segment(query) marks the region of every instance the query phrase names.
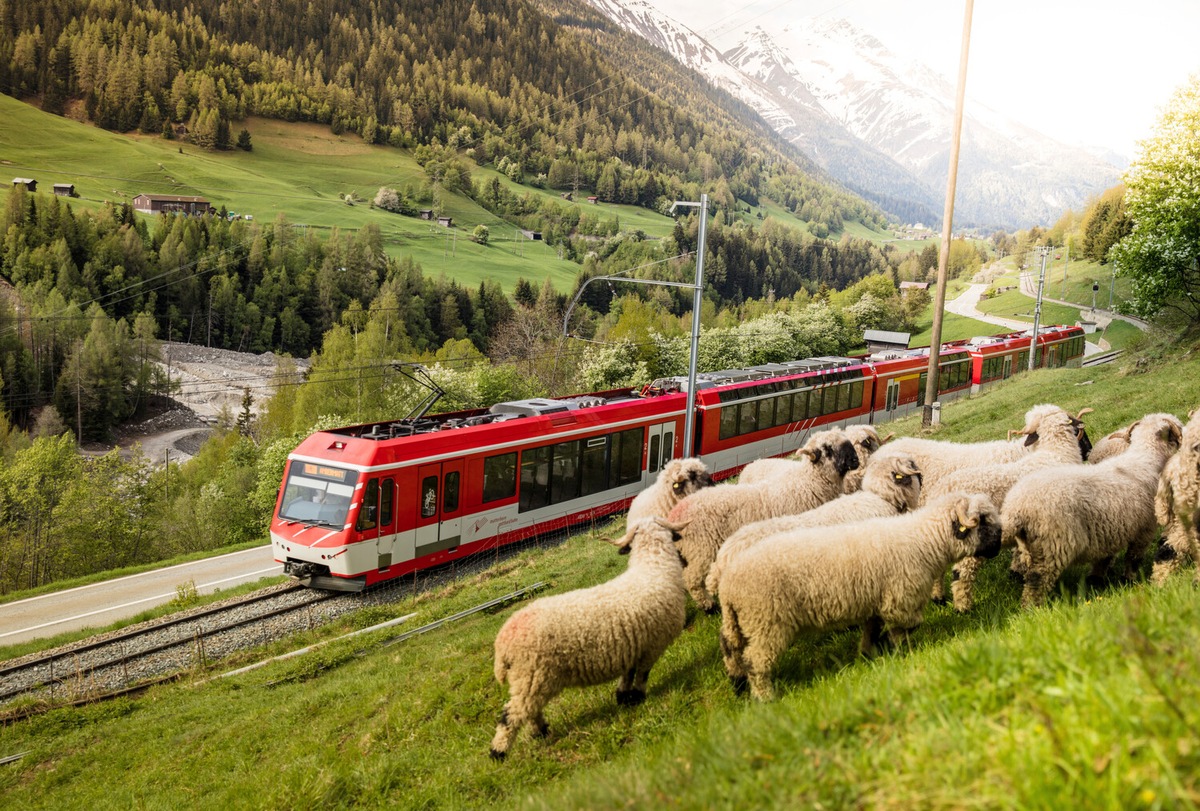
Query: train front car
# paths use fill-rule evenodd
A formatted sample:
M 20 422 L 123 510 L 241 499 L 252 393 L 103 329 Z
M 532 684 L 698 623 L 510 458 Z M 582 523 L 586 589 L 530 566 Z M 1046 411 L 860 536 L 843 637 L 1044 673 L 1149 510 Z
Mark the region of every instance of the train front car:
M 358 591 L 367 586 L 367 577 L 360 573 L 369 567 L 358 558 L 369 551 L 357 543 L 368 526 L 390 516 L 375 515 L 382 506 L 391 513 L 392 505 L 364 504 L 364 471 L 369 469 L 374 457 L 373 448 L 368 441 L 320 431 L 306 439 L 289 457 L 270 530 L 275 559 L 284 564 L 284 572 L 306 584 L 334 590 Z M 374 544 L 368 553 L 375 554 Z

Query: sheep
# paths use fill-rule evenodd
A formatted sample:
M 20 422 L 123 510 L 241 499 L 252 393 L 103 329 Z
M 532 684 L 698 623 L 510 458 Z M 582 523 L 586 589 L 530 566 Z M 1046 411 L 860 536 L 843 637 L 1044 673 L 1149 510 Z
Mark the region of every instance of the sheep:
M 680 528 L 656 517 L 635 522 L 615 544 L 621 554 L 631 555 L 627 570 L 611 580 L 593 587 L 541 598 L 513 614 L 500 629 L 495 641 L 494 675 L 499 683 L 508 683 L 510 696 L 502 712 L 491 746 L 491 757 L 502 760 L 523 723 L 533 721 L 535 738 L 549 734 L 543 711 L 547 703 L 567 687 L 596 685 L 620 677 L 615 696 L 619 705 L 633 706 L 644 700 L 649 670 L 684 628 L 686 599 L 682 576 L 682 563 L 674 544 Z
M 843 482 L 843 492 L 852 493 L 860 488 L 864 466 L 871 455 L 895 435 L 891 434 L 881 440 L 874 426 L 862 424 L 847 427 L 844 432 L 852 444 L 859 462 L 859 469 L 848 471 Z M 738 483 L 745 484 L 767 481 L 783 472 L 787 472 L 789 462 L 797 461 L 802 458 L 800 450 L 788 458 L 773 458 L 756 460 L 745 467 L 738 476 Z
M 1130 433 L 1137 422 L 1131 424 L 1110 433 L 1096 443 L 1087 458 L 1090 463 L 1096 464 L 1112 456 L 1122 453 L 1129 448 L 1130 440 Z
M 1197 511 L 1200 506 L 1200 409 L 1189 412 L 1189 420 L 1183 430 L 1181 447 L 1167 462 L 1160 476 L 1155 497 L 1155 513 L 1157 521 L 1163 526 L 1163 539 L 1154 560 L 1151 578 L 1155 584 L 1162 585 L 1170 574 L 1177 569 L 1185 558 L 1200 561 L 1197 532 Z M 1193 581 L 1195 586 L 1200 587 L 1200 566 L 1198 566 Z
M 1002 508 L 1007 493 L 1020 478 L 1038 469 L 1063 464 L 1082 464 L 1083 458 L 1080 439 L 1084 432 L 1082 417 L 1093 410 L 1085 407 L 1074 417 L 1060 407 L 1052 404 L 1042 404 L 1027 410 L 1025 427 L 1013 433 L 1025 435 L 1024 445 L 1035 449 L 1012 462 L 963 468 L 928 487 L 924 497 L 929 501 L 954 490 L 986 494 L 997 508 Z M 973 605 L 973 588 L 982 560 L 969 555 L 954 566 L 951 589 L 955 609 L 960 612 L 969 611 Z M 932 600 L 944 602 L 944 581 L 940 577 L 935 584 Z
M 745 524 L 779 516 L 797 514 L 816 507 L 841 495 L 844 475 L 858 465 L 857 455 L 843 431 L 833 430 L 814 434 L 800 451 L 801 461 L 763 460 L 781 463 L 785 467 L 768 482 L 725 484 L 698 491 L 677 504 L 668 517 L 672 523 L 686 526 L 682 533 L 679 548 L 684 567 L 684 582 L 699 607 L 710 613 L 716 609 L 713 600 L 705 588 L 705 579 L 720 546 L 732 533 Z
M 828 527 L 803 529 L 766 538 L 730 562 L 721 579 L 722 621 L 720 645 L 727 672 L 739 693 L 748 685 L 754 698 L 766 701 L 775 697 L 770 675 L 778 659 L 801 631 L 834 629 L 863 624 L 860 651 L 869 656 L 881 641 L 884 624 L 889 625 L 888 643 L 903 642 L 911 630 L 920 624 L 933 580 L 953 561 L 966 555 L 993 556 L 1000 550 L 1001 530 L 994 505 L 983 495 L 949 494 L 911 513 Z
M 1157 529 L 1154 511 L 1154 497 L 1159 476 L 1169 456 L 1181 445 L 1182 423 L 1171 414 L 1148 414 L 1131 430 L 1129 450 L 1095 465 L 1063 465 L 1043 468 L 1020 479 L 1006 497 L 1002 513 L 1006 542 L 1017 544 L 1012 570 L 1024 578 L 1023 606 L 1040 605 L 1065 569 L 1076 562 L 1093 562 L 1089 583 L 1103 579 L 1115 555 L 1125 550 L 1124 578 L 1132 579 Z
M 872 454 L 894 437 L 895 433 L 889 433 L 885 438 L 880 438 L 874 426 L 860 424 L 848 427 L 846 433 L 854 446 L 860 463 L 859 468 L 846 474 L 843 484 L 843 492 L 848 494 L 856 492 L 861 489 L 867 462 Z
M 785 516 L 747 524 L 732 534 L 720 548 L 705 580 L 708 593 L 718 596 L 721 573 L 732 559 L 763 539 L 780 533 L 808 527 L 825 526 L 905 513 L 916 508 L 920 493 L 922 477 L 914 462 L 909 457 L 893 457 L 889 464 L 874 466 L 864 478 L 861 491 L 842 496 L 798 515 Z
M 1011 441 L 1011 431 L 1008 439 L 974 443 L 961 443 L 912 437 L 895 439 L 872 456 L 867 465 L 882 463 L 889 455 L 904 454 L 912 457 L 923 473 L 924 479 L 921 504 L 927 503 L 933 492 L 946 492 L 938 484 L 944 480 L 951 479 L 956 472 L 964 468 L 1007 463 L 1021 458 L 1036 449 L 1036 443 L 1021 443 Z M 1085 460 L 1092 447 L 1085 430 L 1081 429 L 1078 436 L 1080 451 Z
M 703 462 L 696 458 L 671 460 L 663 466 L 654 484 L 637 495 L 630 504 L 627 515 L 627 526 L 631 526 L 640 519 L 651 517 L 666 517 L 678 502 L 693 492 L 713 484 L 712 478 Z

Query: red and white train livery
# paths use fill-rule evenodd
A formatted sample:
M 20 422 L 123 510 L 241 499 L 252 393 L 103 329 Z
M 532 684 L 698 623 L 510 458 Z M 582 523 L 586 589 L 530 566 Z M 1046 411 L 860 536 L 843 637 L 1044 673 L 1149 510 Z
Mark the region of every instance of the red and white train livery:
M 660 379 L 641 390 L 624 389 L 556 399 L 542 398 L 496 404 L 489 408 L 323 431 L 306 438 L 289 457 L 270 530 L 275 556 L 288 573 L 319 589 L 355 590 L 508 543 L 579 524 L 625 509 L 638 491 L 652 484 L 664 463 L 682 452 L 687 378 Z M 821 357 L 697 375 L 694 451 L 718 480 L 733 475 L 751 460 L 794 452 L 815 428 L 888 421 L 917 408 L 924 394 L 929 349 L 909 349 L 858 357 Z M 1027 368 L 1032 331 L 944 344 L 939 355 L 939 401 L 972 394 Z M 1036 367 L 1079 366 L 1083 353 L 1083 333 L 1080 327 L 1050 327 L 1039 330 L 1034 351 Z

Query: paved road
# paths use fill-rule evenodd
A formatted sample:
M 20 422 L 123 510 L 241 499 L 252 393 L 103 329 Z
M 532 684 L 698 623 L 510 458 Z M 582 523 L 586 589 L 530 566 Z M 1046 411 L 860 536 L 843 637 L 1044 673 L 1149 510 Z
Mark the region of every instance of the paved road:
M 274 561 L 270 544 L 252 549 L 174 566 L 0 605 L 0 646 L 8 645 L 90 627 L 102 627 L 171 601 L 176 597 L 178 586 L 193 582 L 198 593 L 205 594 L 282 573 L 282 566 Z
M 945 309 L 950 312 L 1000 326 L 1013 331 L 1024 331 L 1032 328 L 1032 324 L 1029 322 L 995 316 L 978 310 L 977 305 L 982 295 L 988 288 L 989 284 L 975 284 L 968 287 L 958 298 L 946 302 Z M 1102 351 L 1102 347 L 1087 340 L 1085 344 L 1085 356 L 1097 353 Z

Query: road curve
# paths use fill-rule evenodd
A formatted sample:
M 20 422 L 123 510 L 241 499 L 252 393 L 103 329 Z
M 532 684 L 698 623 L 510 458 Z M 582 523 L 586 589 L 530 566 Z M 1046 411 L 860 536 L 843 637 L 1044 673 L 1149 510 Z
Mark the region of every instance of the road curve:
M 181 564 L 0 605 L 0 647 L 90 627 L 99 628 L 169 602 L 177 596 L 177 587 L 192 582 L 201 595 L 283 573 L 281 565 L 274 561 L 271 545 L 264 546 L 189 563 Z
M 1022 331 L 1031 329 L 1033 325 L 1029 322 L 995 316 L 978 310 L 977 305 L 982 295 L 988 288 L 989 284 L 972 284 L 960 296 L 945 303 L 945 310 L 952 313 L 1000 326 L 1012 331 Z M 1085 356 L 1094 354 L 1103 350 L 1098 344 L 1087 341 L 1085 345 Z

